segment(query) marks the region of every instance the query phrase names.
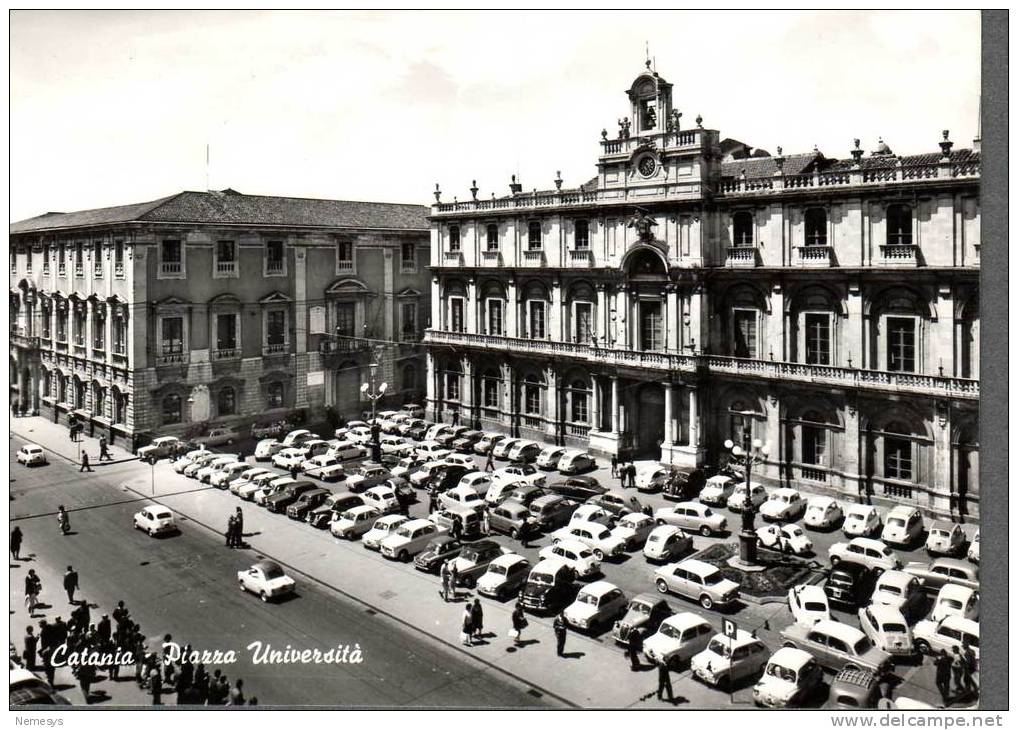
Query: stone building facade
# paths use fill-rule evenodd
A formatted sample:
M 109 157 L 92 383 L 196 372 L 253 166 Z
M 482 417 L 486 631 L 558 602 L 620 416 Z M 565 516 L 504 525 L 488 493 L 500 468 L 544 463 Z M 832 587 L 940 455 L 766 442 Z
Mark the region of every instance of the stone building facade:
M 358 387 L 370 377 L 369 363 L 379 364 L 378 379 L 390 383 L 390 402 L 421 400 L 425 368 L 420 342 L 429 306 L 427 207 L 422 206 L 254 196 L 229 191 L 185 192 L 148 203 L 72 213 L 52 213 L 11 224 L 11 388 L 15 399 L 58 420 L 74 412 L 94 431 L 128 439 L 201 430 L 219 423 L 242 425 L 302 411 L 310 415 L 332 406 L 340 415 L 355 416 L 364 408 Z
M 649 68 L 628 89 L 629 113 L 614 136 L 602 130 L 596 178 L 577 188 L 563 188 L 560 173 L 553 189 L 525 191 L 514 177 L 508 196 L 481 198 L 475 182 L 468 200 L 442 203 L 439 189 L 431 212 L 432 324 L 426 335 L 428 411 L 437 419 L 458 410 L 464 423 L 613 454 L 683 465 L 723 460 L 723 442 L 749 431 L 770 445 L 770 460 L 758 471 L 762 481 L 848 496 L 915 504 L 932 515 L 977 517 L 979 502 L 979 145 L 957 150 L 945 131 L 930 154 L 899 157 L 882 141 L 868 154 L 856 143 L 845 158 L 761 151 L 703 126 L 700 117 L 687 127 L 672 101 L 672 86 Z

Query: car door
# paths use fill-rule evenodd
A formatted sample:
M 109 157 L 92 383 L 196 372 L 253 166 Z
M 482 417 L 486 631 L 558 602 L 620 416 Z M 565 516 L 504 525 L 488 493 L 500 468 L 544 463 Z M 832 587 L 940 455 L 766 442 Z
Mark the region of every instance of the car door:
M 830 658 L 829 653 L 828 638 L 826 634 L 812 629 L 807 635 L 806 640 L 807 647 L 801 647 L 814 654 L 825 665 L 829 664 Z

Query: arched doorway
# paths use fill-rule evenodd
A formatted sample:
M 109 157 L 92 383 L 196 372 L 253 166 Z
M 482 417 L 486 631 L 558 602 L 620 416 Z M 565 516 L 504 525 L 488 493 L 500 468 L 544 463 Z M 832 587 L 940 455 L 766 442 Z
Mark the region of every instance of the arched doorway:
M 664 439 L 665 432 L 664 423 L 665 411 L 664 402 L 665 398 L 663 387 L 657 383 L 646 383 L 639 388 L 636 394 L 636 408 L 635 419 L 629 426 L 635 442 L 632 444 L 634 458 L 660 458 L 660 445 Z
M 356 362 L 346 361 L 335 371 L 335 396 L 334 401 L 339 414 L 347 418 L 360 418 L 360 369 Z

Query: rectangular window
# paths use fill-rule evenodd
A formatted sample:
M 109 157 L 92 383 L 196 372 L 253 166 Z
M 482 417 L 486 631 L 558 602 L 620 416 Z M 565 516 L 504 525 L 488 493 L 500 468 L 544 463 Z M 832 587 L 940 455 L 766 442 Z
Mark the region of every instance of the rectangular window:
M 285 310 L 269 310 L 267 314 L 266 344 L 271 347 L 281 347 L 285 345 L 286 341 L 286 316 L 287 314 Z
M 67 335 L 68 315 L 66 310 L 58 310 L 57 315 L 57 333 L 56 338 L 58 342 L 67 343 Z
M 525 413 L 533 415 L 541 415 L 541 387 L 535 384 L 527 384 L 525 387 Z
M 528 250 L 540 250 L 542 247 L 542 229 L 540 221 L 531 221 L 528 226 Z
M 84 274 L 83 243 L 75 243 L 74 252 L 74 273 L 76 277 L 83 277 Z
M 487 334 L 500 336 L 504 334 L 503 325 L 503 302 L 498 299 L 487 299 Z
M 337 271 L 341 272 L 345 271 L 349 272 L 354 270 L 354 246 L 353 241 L 347 240 L 341 240 L 337 242 Z
M 585 250 L 589 249 L 589 225 L 587 220 L 577 220 L 575 223 L 575 250 Z
M 913 477 L 912 452 L 912 442 L 906 439 L 884 436 L 884 443 L 885 456 L 884 463 L 885 469 L 884 474 L 886 478 L 911 481 Z
M 42 337 L 48 339 L 51 337 L 51 311 L 49 307 L 42 307 L 42 316 L 41 327 Z
M 355 313 L 356 307 L 355 303 L 341 302 L 336 305 L 336 331 L 337 335 L 348 337 L 356 336 L 355 327 Z
M 819 208 L 806 209 L 804 217 L 805 231 L 805 246 L 827 246 L 827 215 L 826 210 Z
M 807 364 L 827 365 L 831 364 L 830 317 L 827 313 L 807 313 L 804 318 L 805 330 L 805 355 Z
M 462 298 L 457 297 L 449 299 L 450 311 L 450 330 L 453 332 L 464 332 L 464 302 Z
M 58 276 L 66 276 L 66 249 L 64 244 L 59 244 L 58 251 Z
M 802 463 L 820 466 L 826 466 L 827 440 L 827 430 L 816 426 L 803 425 L 802 430 Z
M 44 245 L 43 248 L 42 271 L 44 275 L 50 275 L 50 249 L 49 245 Z
M 484 403 L 485 408 L 498 408 L 499 403 L 498 392 L 498 381 L 490 378 L 483 379 Z
M 417 307 L 416 303 L 410 302 L 402 304 L 402 332 L 404 338 L 416 338 L 417 334 Z
M 33 252 L 32 247 L 28 247 L 26 251 L 26 274 L 33 274 Z
M 234 241 L 225 241 L 217 241 L 215 249 L 215 272 L 216 276 L 233 276 L 237 274 L 237 256 L 236 245 Z
M 416 270 L 416 248 L 414 243 L 403 243 L 401 246 L 401 273 L 414 273 Z
M 122 355 L 126 353 L 126 337 L 127 329 L 126 320 L 122 317 L 114 317 L 113 324 L 113 334 L 114 344 L 113 349 L 115 354 Z
M 571 394 L 571 420 L 575 423 L 589 423 L 589 415 L 587 397 L 587 392 L 575 390 Z
M 574 341 L 578 343 L 590 343 L 593 338 L 593 322 L 592 313 L 593 307 L 592 303 L 586 302 L 579 302 L 575 304 L 574 329 Z
M 119 240 L 114 242 L 114 270 L 115 276 L 120 277 L 124 276 L 124 242 Z
M 661 302 L 652 301 L 639 302 L 640 320 L 640 328 L 641 346 L 644 351 L 658 351 L 663 347 Z
M 84 310 L 76 307 L 74 313 L 73 325 L 74 329 L 74 341 L 75 345 L 83 347 L 85 344 L 86 322 L 86 314 Z
M 181 355 L 183 352 L 183 317 L 166 317 L 161 320 L 162 339 L 161 337 L 161 352 L 163 356 L 172 355 Z
M 275 240 L 266 242 L 265 257 L 265 275 L 275 275 L 284 273 L 285 268 L 284 251 L 284 246 L 283 241 Z
M 446 397 L 450 400 L 459 400 L 460 394 L 460 374 L 450 372 L 446 374 Z
M 105 315 L 100 311 L 93 312 L 93 348 L 96 350 L 105 350 Z
M 487 250 L 491 252 L 497 252 L 499 249 L 499 233 L 497 224 L 488 224 L 486 228 Z
M 889 371 L 906 372 L 915 372 L 915 354 L 916 322 L 914 318 L 900 317 L 887 317 L 887 366 Z
M 535 339 L 544 339 L 546 335 L 545 324 L 545 303 L 542 301 L 530 301 L 528 304 L 528 337 Z
M 449 226 L 449 252 L 456 252 L 460 251 L 461 244 L 460 237 L 460 228 L 456 225 Z
M 160 270 L 163 275 L 168 275 L 175 276 L 183 273 L 182 244 L 180 240 L 165 240 L 161 242 L 160 253 Z
M 734 356 L 741 358 L 757 358 L 757 310 L 734 309 L 733 314 L 734 346 Z
M 96 242 L 93 246 L 93 264 L 94 276 L 98 278 L 103 276 L 103 251 L 101 242 Z
M 229 313 L 227 314 L 218 314 L 216 320 L 217 350 L 221 352 L 225 351 L 231 352 L 237 349 L 237 314 Z

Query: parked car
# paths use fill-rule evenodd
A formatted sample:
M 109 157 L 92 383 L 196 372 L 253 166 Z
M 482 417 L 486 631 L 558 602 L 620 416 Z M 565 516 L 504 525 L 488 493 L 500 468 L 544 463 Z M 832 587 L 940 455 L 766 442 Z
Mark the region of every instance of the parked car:
M 335 493 L 325 499 L 323 503 L 310 511 L 306 518 L 307 522 L 315 528 L 324 529 L 329 526 L 334 517 L 354 507 L 364 505 L 364 499 L 359 495 L 344 490 L 344 492 Z
M 266 499 L 264 505 L 270 512 L 284 513 L 289 506 L 298 500 L 298 498 L 306 492 L 319 489 L 317 485 L 309 481 L 298 481 L 287 486 L 285 490 L 271 496 Z
M 693 543 L 692 538 L 681 529 L 672 525 L 657 525 L 648 537 L 643 549 L 643 554 L 648 561 L 663 562 L 668 562 L 685 554 L 691 550 Z
M 535 461 L 542 449 L 541 444 L 536 441 L 525 439 L 518 439 L 507 452 L 507 458 L 514 463 L 531 463 Z
M 793 522 L 799 519 L 804 515 L 807 505 L 806 501 L 798 490 L 786 487 L 782 487 L 770 493 L 767 499 L 760 508 L 760 514 L 763 519 L 774 522 Z
M 335 442 L 318 439 L 310 439 L 301 446 L 305 461 L 310 459 L 316 456 L 328 453 L 334 445 Z
M 366 505 L 352 507 L 341 513 L 335 515 L 329 526 L 330 532 L 337 538 L 352 540 L 362 536 L 374 527 L 376 521 L 381 516 L 376 508 Z
M 706 473 L 699 468 L 672 467 L 669 479 L 662 487 L 662 496 L 668 501 L 689 501 L 699 497 L 706 483 Z
M 974 589 L 952 584 L 944 584 L 938 593 L 935 599 L 929 619 L 933 621 L 938 621 L 949 615 L 956 615 L 968 619 L 977 620 L 979 616 L 979 595 Z
M 600 562 L 589 547 L 584 543 L 574 540 L 563 540 L 559 542 L 542 548 L 539 552 L 539 557 L 543 560 L 551 559 L 559 560 L 569 566 L 573 571 L 574 577 L 587 577 L 600 573 Z
M 155 437 L 152 442 L 147 445 L 137 449 L 136 454 L 140 460 L 145 461 L 157 460 L 176 455 L 180 439 L 174 436 Z
M 917 508 L 905 505 L 899 505 L 892 508 L 888 513 L 881 535 L 881 539 L 890 544 L 900 546 L 908 546 L 921 538 L 924 530 L 922 515 Z
M 572 565 L 562 560 L 543 557 L 532 569 L 520 593 L 520 599 L 525 609 L 534 612 L 552 612 L 571 601 L 574 593 L 573 581 L 575 576 L 575 571 Z
M 918 622 L 913 629 L 913 633 L 916 649 L 923 654 L 930 654 L 944 650 L 950 655 L 956 646 L 960 651 L 966 645 L 972 648 L 978 661 L 980 653 L 980 627 L 978 622 L 955 615 L 949 615 L 937 621 L 927 620 Z
M 497 443 L 505 438 L 504 434 L 489 432 L 485 432 L 479 440 L 473 445 L 473 453 L 481 455 L 486 455 Z
M 912 633 L 905 617 L 900 610 L 888 605 L 874 603 L 867 607 L 859 609 L 858 614 L 861 629 L 875 646 L 893 656 L 911 656 L 915 651 Z
M 418 553 L 425 549 L 432 539 L 446 532 L 427 519 L 414 519 L 400 527 L 395 534 L 385 538 L 380 544 L 380 551 L 383 556 L 390 559 L 395 559 L 405 562 Z
M 868 603 L 873 590 L 876 578 L 876 573 L 864 564 L 844 561 L 832 567 L 824 586 L 824 591 L 831 601 L 853 609 Z
M 501 501 L 515 501 L 527 507 L 535 500 L 547 494 L 541 487 L 527 483 L 518 483 L 508 492 Z
M 567 449 L 560 457 L 555 467 L 561 475 L 573 475 L 596 468 L 596 461 L 589 453 L 579 450 L 571 449 Z
M 917 617 L 922 614 L 925 603 L 924 592 L 918 578 L 908 573 L 898 570 L 889 570 L 883 572 L 877 579 L 871 599 L 871 603 L 885 605 L 895 608 L 907 617 Z
M 506 437 L 498 440 L 491 449 L 492 456 L 497 459 L 509 459 L 509 452 L 516 443 L 522 439 L 517 438 Z
M 16 457 L 16 461 L 27 466 L 45 465 L 49 463 L 44 450 L 38 445 L 29 443 L 21 447 L 17 452 Z
M 980 531 L 977 530 L 969 546 L 967 553 L 968 559 L 974 563 L 978 564 L 980 560 Z
M 303 521 L 309 512 L 323 503 L 331 494 L 328 490 L 321 488 L 315 488 L 304 492 L 291 504 L 286 509 L 287 518 Z
M 402 404 L 401 410 L 405 412 L 413 418 L 422 419 L 425 412 L 423 407 L 418 404 L 411 403 L 409 404 Z
M 598 505 L 590 504 L 582 504 L 574 509 L 570 518 L 569 523 L 576 522 L 595 522 L 610 527 L 614 525 L 615 519 L 606 511 Z
M 639 593 L 630 600 L 625 613 L 614 625 L 612 631 L 612 637 L 617 644 L 627 645 L 631 632 L 635 632 L 645 639 L 657 632 L 662 622 L 673 614 L 671 607 L 665 599 L 652 593 Z
M 710 623 L 699 615 L 689 612 L 682 612 L 669 617 L 662 622 L 657 632 L 646 639 L 642 651 L 651 662 L 667 666 L 672 669 L 676 669 L 706 648 L 711 638 L 716 632 Z
M 395 491 L 389 487 L 382 484 L 379 484 L 364 491 L 362 495 L 364 499 L 364 503 L 375 508 L 383 515 L 395 513 L 399 511 L 400 507 Z
M 644 508 L 643 504 L 635 497 L 617 490 L 609 490 L 602 494 L 588 499 L 586 503 L 600 507 L 610 514 L 616 520 L 625 515 L 635 512 L 642 512 Z
M 847 624 L 831 620 L 823 620 L 811 626 L 792 624 L 780 632 L 784 645 L 801 649 L 812 654 L 821 665 L 836 672 L 846 667 L 871 670 L 880 677 L 889 672 L 891 667 L 891 659 L 889 654 L 875 647 L 873 643 L 861 630 Z
M 764 547 L 796 555 L 804 555 L 811 554 L 813 550 L 813 543 L 801 527 L 796 524 L 771 524 L 760 527 L 755 531 L 760 544 Z
M 407 446 L 407 442 L 401 437 L 393 435 L 381 436 L 379 440 L 380 449 L 382 454 L 396 454 L 402 450 Z
M 937 520 L 931 525 L 925 546 L 927 553 L 933 555 L 960 556 L 964 551 L 966 539 L 964 531 L 960 524 Z
M 859 536 L 872 537 L 880 534 L 882 526 L 881 518 L 877 508 L 871 505 L 853 504 L 847 509 L 842 527 L 844 534 L 849 537 L 855 537 Z
M 638 471 L 635 478 L 635 485 L 638 491 L 645 493 L 652 493 L 660 491 L 665 483 L 670 479 L 670 469 L 665 467 L 657 466 L 652 466 Z
M 276 420 L 274 421 L 256 423 L 252 426 L 251 431 L 252 437 L 260 439 L 269 439 L 273 440 L 278 437 L 283 435 L 288 427 L 286 420 Z
M 372 431 L 370 426 L 365 425 L 350 428 L 345 437 L 346 440 L 354 444 L 366 447 L 371 443 L 373 438 Z
M 978 568 L 964 561 L 951 558 L 938 558 L 928 563 L 920 562 L 910 562 L 904 566 L 903 571 L 919 578 L 925 590 L 929 593 L 936 593 L 945 583 L 952 583 L 976 589 L 979 587 L 979 575 Z
M 13 662 L 9 674 L 9 707 L 14 708 L 19 708 L 27 706 L 60 705 L 71 705 L 70 701 L 56 690 L 47 682 L 29 670 L 14 666 Z
M 453 449 L 457 452 L 463 454 L 469 454 L 473 452 L 473 447 L 483 436 L 482 432 L 474 430 L 469 430 L 460 434 L 451 444 Z
M 167 508 L 161 505 L 150 505 L 143 508 L 133 516 L 133 522 L 134 528 L 145 532 L 151 537 L 161 534 L 173 533 L 177 531 L 173 513 Z
M 362 546 L 367 549 L 374 550 L 378 550 L 382 540 L 394 533 L 401 527 L 408 522 L 410 518 L 397 514 L 381 515 L 375 519 L 370 529 L 362 535 Z
M 807 652 L 796 648 L 783 647 L 777 650 L 768 661 L 761 678 L 753 688 L 754 703 L 759 706 L 770 707 L 794 707 L 803 705 L 807 699 L 821 688 L 823 683 L 823 670 L 815 659 Z
M 172 467 L 175 472 L 179 474 L 184 472 L 187 467 L 193 464 L 198 460 L 204 458 L 212 458 L 214 453 L 203 448 L 188 451 L 175 459 L 172 463 Z
M 281 450 L 272 456 L 272 464 L 276 467 L 288 471 L 290 471 L 295 468 L 299 471 L 305 460 L 304 451 L 303 447 L 289 447 Z
M 431 482 L 447 465 L 443 460 L 425 462 L 418 468 L 409 474 L 409 480 L 412 485 L 419 489 L 427 488 Z
M 423 420 L 419 420 L 414 422 L 406 428 L 406 430 L 401 434 L 415 441 L 419 441 L 425 439 L 427 432 L 431 427 L 432 424 Z
M 250 568 L 242 571 L 238 571 L 237 576 L 241 590 L 258 595 L 264 602 L 295 593 L 295 583 L 292 578 L 286 575 L 279 564 L 269 560 L 260 560 Z
M 483 511 L 485 504 L 484 499 L 472 487 L 463 485 L 461 480 L 460 484 L 440 494 L 439 499 L 439 505 L 446 508 L 455 509 L 471 509 L 477 511 Z
M 734 512 L 741 512 L 747 506 L 747 501 L 758 509 L 767 501 L 768 495 L 763 486 L 755 483 L 750 485 L 747 497 L 747 490 L 746 483 L 743 482 L 736 485 L 732 495 L 728 498 L 727 505 L 728 509 Z
M 625 550 L 632 551 L 640 548 L 646 541 L 650 534 L 655 529 L 656 524 L 653 518 L 641 512 L 633 512 L 620 518 L 610 533 L 623 541 Z
M 404 420 L 397 425 L 396 434 L 412 439 L 411 432 L 415 429 L 422 429 L 426 432 L 427 424 L 422 418 L 411 417 Z
M 357 492 L 362 492 L 370 488 L 381 484 L 387 480 L 391 475 L 386 469 L 376 462 L 367 461 L 360 464 L 357 470 L 350 474 L 345 481 L 345 485 L 350 491 Z
M 840 710 L 863 709 L 869 709 L 876 708 L 881 697 L 879 679 L 871 672 L 866 670 L 846 668 L 837 673 L 831 685 L 827 707 Z M 928 709 L 934 709 L 931 705 Z M 902 707 L 895 709 L 906 709 Z
M 254 494 L 253 501 L 260 506 L 265 506 L 269 498 L 282 493 L 291 485 L 298 481 L 288 476 L 278 476 L 271 480 L 260 490 Z
M 255 500 L 257 494 L 265 489 L 274 481 L 281 477 L 277 472 L 266 469 L 263 473 L 257 474 L 251 477 L 246 484 L 242 483 L 237 486 L 236 494 L 243 500 L 250 501 Z
M 523 556 L 513 553 L 497 556 L 490 564 L 482 576 L 477 580 L 476 589 L 479 594 L 499 600 L 503 600 L 516 594 L 526 582 L 533 565 Z
M 804 515 L 803 522 L 807 527 L 815 529 L 831 529 L 837 526 L 844 518 L 844 513 L 840 505 L 834 498 L 820 496 L 810 498 Z
M 694 502 L 685 502 L 662 508 L 655 511 L 654 518 L 658 525 L 667 524 L 692 532 L 697 532 L 706 537 L 722 533 L 727 530 L 727 519 L 723 516 L 712 511 L 710 507 Z
M 461 541 L 447 534 L 443 534 L 431 539 L 423 551 L 414 556 L 414 565 L 416 569 L 431 573 L 437 574 L 444 563 L 458 556 L 462 549 Z
M 588 546 L 598 561 L 602 562 L 607 559 L 620 557 L 625 551 L 625 541 L 611 532 L 607 527 L 598 523 L 572 521 L 568 525 L 553 532 L 551 536 L 553 544 L 564 541 L 578 541 Z
M 535 462 L 535 466 L 542 469 L 549 470 L 556 469 L 560 459 L 567 449 L 562 446 L 549 445 L 544 447 L 537 456 Z
M 465 434 L 472 430 L 466 426 L 455 426 L 446 429 L 435 437 L 435 441 L 452 452 L 454 442 L 460 438 Z
M 546 531 L 555 529 L 568 523 L 574 510 L 578 507 L 576 502 L 557 494 L 543 494 L 530 502 L 528 507 L 533 521 L 539 528 Z
M 693 656 L 690 662 L 690 667 L 695 677 L 711 686 L 726 686 L 730 688 L 736 683 L 759 673 L 766 664 L 769 653 L 767 647 L 751 633 L 739 628 L 732 638 L 719 633 L 711 637 L 706 649 Z
M 227 489 L 231 481 L 250 468 L 248 464 L 244 461 L 233 461 L 225 464 L 215 470 L 209 477 L 209 484 L 220 489 Z
M 672 592 L 700 603 L 703 608 L 710 610 L 716 606 L 729 607 L 739 599 L 739 585 L 733 581 L 726 579 L 717 567 L 696 559 L 688 559 L 678 563 L 663 566 L 655 570 L 655 585 L 661 594 Z
M 214 473 L 227 464 L 237 461 L 237 454 L 219 454 L 199 467 L 193 475 L 200 482 L 208 483 Z M 189 472 L 185 469 L 185 475 Z
M 364 445 L 356 444 L 349 440 L 341 439 L 332 443 L 328 451 L 340 461 L 346 461 L 363 457 L 367 454 L 367 450 Z
M 821 620 L 828 620 L 832 618 L 827 595 L 821 587 L 816 585 L 800 584 L 788 589 L 788 603 L 790 611 L 795 622 L 810 625 L 814 624 Z
M 236 429 L 230 426 L 222 426 L 211 429 L 208 434 L 194 439 L 195 443 L 207 448 L 215 446 L 228 445 L 240 440 L 242 436 Z
M 311 439 L 318 438 L 317 435 L 306 429 L 296 429 L 287 433 L 282 440 L 282 448 L 289 448 L 297 447 Z
M 302 462 L 301 469 L 306 476 L 318 478 L 327 481 L 338 481 L 345 478 L 345 469 L 340 459 L 331 453 L 322 454 Z
M 491 562 L 504 553 L 503 549 L 496 541 L 484 539 L 464 546 L 459 555 L 451 560 L 451 567 L 455 566 L 457 584 L 469 588 L 473 588 L 477 581 L 484 573 Z
M 228 487 L 230 492 L 237 496 L 241 496 L 241 491 L 252 484 L 255 478 L 268 474 L 275 474 L 275 472 L 265 467 L 249 467 L 229 482 Z
M 185 476 L 191 478 L 196 478 L 197 472 L 214 459 L 220 458 L 221 455 L 215 452 L 207 451 L 203 451 L 197 455 L 187 464 L 182 468 L 181 473 Z
M 274 438 L 267 438 L 259 441 L 255 448 L 254 455 L 255 461 L 270 461 L 273 456 L 283 448 L 282 442 Z
M 698 498 L 701 503 L 718 508 L 726 506 L 729 499 L 734 492 L 736 487 L 739 482 L 734 476 L 722 473 L 713 476 L 707 479 L 705 485 L 699 494 Z
M 579 630 L 586 631 L 595 635 L 604 627 L 611 624 L 625 613 L 627 606 L 627 600 L 621 589 L 609 582 L 601 580 L 582 587 L 574 602 L 564 610 L 563 615 L 567 624 Z
M 843 560 L 860 563 L 872 569 L 881 570 L 893 570 L 901 567 L 901 561 L 887 545 L 880 541 L 867 538 L 856 537 L 847 542 L 834 543 L 829 549 L 829 558 L 832 565 L 836 565 Z
M 514 539 L 518 538 L 522 530 L 527 529 L 529 535 L 532 530 L 530 526 L 533 522 L 528 506 L 512 499 L 508 499 L 489 508 L 488 515 L 489 531 L 506 534 Z
M 393 476 L 403 478 L 415 486 L 411 478 L 411 476 L 427 463 L 420 457 L 415 454 L 411 456 L 405 457 L 399 459 L 396 466 L 390 468 L 390 471 Z
M 547 485 L 546 490 L 582 502 L 605 493 L 608 489 L 600 485 L 596 478 L 587 476 L 572 476 L 563 480 L 557 480 Z

